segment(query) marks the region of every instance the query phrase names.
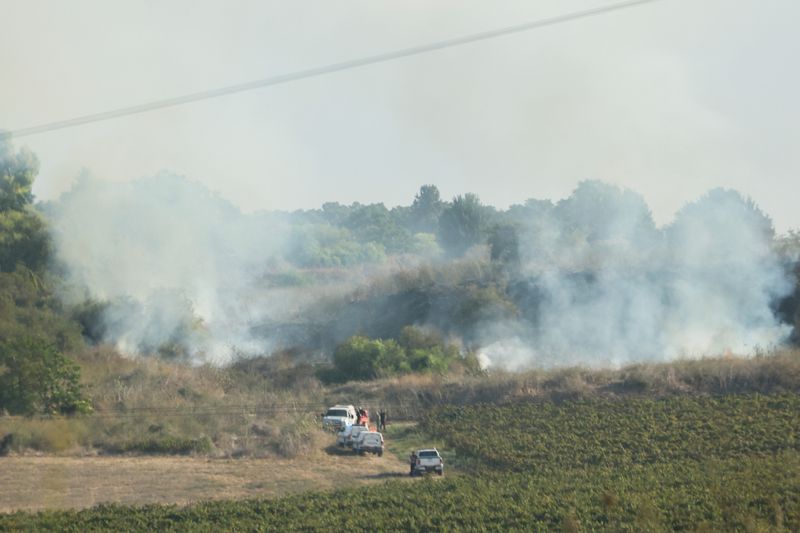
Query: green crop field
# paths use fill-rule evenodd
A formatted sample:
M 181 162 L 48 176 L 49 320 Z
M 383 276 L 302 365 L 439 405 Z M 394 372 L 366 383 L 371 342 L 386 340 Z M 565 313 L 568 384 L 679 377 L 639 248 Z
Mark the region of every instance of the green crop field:
M 691 460 L 761 458 L 780 452 L 800 450 L 800 395 L 732 395 L 713 397 L 678 397 L 667 400 L 633 399 L 622 401 L 569 401 L 558 404 L 547 402 L 500 406 L 482 405 L 459 407 L 446 406 L 432 410 L 422 421 L 422 428 L 454 445 L 459 455 L 473 458 L 481 464 L 512 470 L 568 468 L 593 466 L 616 468 Z
M 460 475 L 417 479 L 412 483 L 398 481 L 327 493 L 307 493 L 280 499 L 198 503 L 186 507 L 164 506 L 129 507 L 107 506 L 81 511 L 0 515 L 0 530 L 90 531 L 95 530 L 189 530 L 212 531 L 363 530 L 638 531 L 798 531 L 800 521 L 800 396 L 788 394 L 711 397 L 684 397 L 659 400 L 643 399 L 552 402 L 463 407 L 443 406 L 430 411 L 418 428 L 453 449 L 463 465 Z

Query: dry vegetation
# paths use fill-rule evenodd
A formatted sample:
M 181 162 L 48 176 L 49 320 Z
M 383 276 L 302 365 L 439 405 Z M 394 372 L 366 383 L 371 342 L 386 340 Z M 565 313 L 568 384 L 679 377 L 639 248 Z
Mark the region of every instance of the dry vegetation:
M 138 505 L 153 503 L 185 504 L 202 500 L 221 500 L 260 497 L 275 497 L 294 493 L 354 487 L 374 481 L 397 477 L 406 469 L 393 455 L 363 457 L 347 454 L 329 454 L 318 450 L 308 460 L 273 458 L 261 459 L 219 460 L 195 457 L 3 457 L 0 476 L 0 513 L 18 510 L 69 509 L 90 507 L 103 503 Z
M 0 417 L 0 436 L 13 435 L 2 452 L 13 455 L 40 453 L 67 455 L 122 454 L 187 454 L 215 457 L 266 457 L 289 458 L 311 454 L 325 445 L 326 437 L 319 428 L 319 413 L 330 404 L 343 402 L 387 409 L 391 420 L 414 419 L 431 405 L 448 404 L 503 403 L 508 401 L 630 396 L 662 397 L 689 394 L 708 394 L 800 392 L 800 350 L 783 350 L 750 358 L 724 357 L 635 365 L 615 370 L 572 368 L 515 373 L 492 371 L 480 375 L 422 374 L 325 387 L 313 377 L 313 369 L 294 365 L 286 358 L 222 368 L 206 366 L 193 367 L 156 359 L 128 359 L 107 348 L 97 348 L 80 357 L 86 391 L 96 409 L 93 415 L 78 417 Z
M 710 358 L 679 360 L 667 363 L 637 364 L 614 370 L 577 367 L 549 370 L 533 370 L 519 373 L 492 371 L 479 376 L 465 376 L 408 375 L 380 381 L 354 382 L 328 390 L 327 395 L 332 398 L 344 397 L 357 398 L 364 403 L 392 406 L 394 418 L 416 418 L 417 411 L 432 405 L 447 404 L 500 403 L 524 399 L 555 400 L 576 398 L 632 396 L 663 397 L 688 394 L 706 394 L 711 395 L 748 393 L 800 392 L 800 349 L 786 349 L 751 357 L 726 356 Z

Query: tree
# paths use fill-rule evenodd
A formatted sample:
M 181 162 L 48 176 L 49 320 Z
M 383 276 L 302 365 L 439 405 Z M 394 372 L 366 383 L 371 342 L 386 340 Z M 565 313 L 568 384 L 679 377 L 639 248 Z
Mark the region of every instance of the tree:
M 512 269 L 518 266 L 520 262 L 519 239 L 517 228 L 513 225 L 507 224 L 495 226 L 492 230 L 489 237 L 488 242 L 490 249 L 490 257 L 492 261 Z
M 11 209 L 21 210 L 32 203 L 33 199 L 32 188 L 33 182 L 39 170 L 39 162 L 36 156 L 29 149 L 24 148 L 15 153 L 11 142 L 0 137 L 0 212 Z
M 712 190 L 696 201 L 686 205 L 676 213 L 673 223 L 666 228 L 667 243 L 675 256 L 681 260 L 700 266 L 709 267 L 720 263 L 745 267 L 749 265 L 759 265 L 766 259 L 775 260 L 774 243 L 774 229 L 771 219 L 759 209 L 752 199 L 743 197 L 738 191 L 719 188 Z
M 460 256 L 471 247 L 482 242 L 484 237 L 485 215 L 478 196 L 468 193 L 463 196 L 456 196 L 451 204 L 444 209 L 439 219 L 438 238 L 444 249 L 455 256 Z
M 51 344 L 39 338 L 26 336 L 20 336 L 0 341 L 0 410 L 5 410 L 12 414 L 32 415 L 37 413 L 50 414 L 68 414 L 91 411 L 90 403 L 81 395 L 79 382 L 80 370 L 77 365 L 65 357 Z
M 409 210 L 410 219 L 409 224 L 415 232 L 433 233 L 437 230 L 440 216 L 446 204 L 441 200 L 438 188 L 434 185 L 423 185 L 415 196 L 414 200 Z
M 598 181 L 582 181 L 569 197 L 559 202 L 556 207 L 554 214 L 568 232 L 585 236 L 587 242 L 591 243 L 599 241 L 618 240 L 627 242 L 635 246 L 651 245 L 657 238 L 658 232 L 649 209 L 642 196 L 632 191 Z
M 370 339 L 363 336 L 353 336 L 337 347 L 334 352 L 333 357 L 334 366 L 345 380 L 358 380 L 373 379 L 382 375 L 390 375 L 400 371 L 410 371 L 403 349 L 393 340 Z
M 50 254 L 50 237 L 45 222 L 39 214 L 29 209 L 22 210 L 9 209 L 0 211 L 0 272 L 13 272 L 19 264 L 40 273 L 47 265 Z
M 32 210 L 31 203 L 33 199 L 32 188 L 33 181 L 38 172 L 39 164 L 34 154 L 27 149 L 23 149 L 15 153 L 10 142 L 0 139 L 0 272 L 13 272 L 19 263 L 34 271 L 41 271 L 47 264 L 49 257 L 50 239 L 44 222 L 40 215 Z
M 381 202 L 377 204 L 361 205 L 353 208 L 343 223 L 356 237 L 362 243 L 382 244 L 388 253 L 403 253 L 411 251 L 413 247 L 413 237 L 406 229 L 397 224 L 390 212 Z
M 359 335 L 351 337 L 337 347 L 333 355 L 334 371 L 328 381 L 365 380 L 413 372 L 444 372 L 455 362 L 463 362 L 457 345 L 445 342 L 438 332 L 424 330 L 411 326 L 402 329 L 398 342 L 392 339 L 372 339 Z
M 66 315 L 62 304 L 51 287 L 47 276 L 42 276 L 21 265 L 12 273 L 0 272 L 0 339 L 9 339 L 30 336 L 45 340 L 59 350 L 66 351 L 77 349 L 82 343 L 80 326 Z

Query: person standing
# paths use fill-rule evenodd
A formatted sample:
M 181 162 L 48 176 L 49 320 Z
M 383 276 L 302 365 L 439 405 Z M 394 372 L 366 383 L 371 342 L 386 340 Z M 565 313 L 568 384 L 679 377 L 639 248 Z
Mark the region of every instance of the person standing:
M 386 414 L 385 410 L 381 409 L 379 413 L 379 427 L 381 431 L 385 430 L 386 428 Z

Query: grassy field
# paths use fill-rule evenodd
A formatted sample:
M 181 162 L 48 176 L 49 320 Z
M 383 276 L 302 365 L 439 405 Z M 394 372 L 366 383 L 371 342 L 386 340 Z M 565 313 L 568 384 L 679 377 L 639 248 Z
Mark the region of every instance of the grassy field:
M 308 492 L 283 498 L 204 502 L 181 507 L 157 505 L 140 507 L 104 506 L 82 511 L 0 514 L 0 529 L 69 531 L 118 530 L 246 530 L 263 531 L 355 529 L 546 531 L 798 531 L 800 525 L 800 398 L 793 394 L 612 400 L 600 399 L 565 402 L 512 403 L 502 406 L 442 407 L 432 410 L 419 427 L 397 424 L 388 431 L 402 454 L 422 443 L 440 442 L 445 450 L 455 450 L 460 475 L 431 478 L 392 480 L 385 483 L 326 492 Z
M 407 465 L 392 455 L 360 457 L 331 448 L 301 459 L 266 458 L 262 459 L 210 459 L 202 457 L 175 457 L 153 456 L 127 457 L 0 457 L 0 511 L 85 508 L 104 503 L 139 505 L 154 503 L 186 504 L 202 500 L 212 500 L 283 496 L 304 491 L 354 487 L 372 482 L 403 476 Z

